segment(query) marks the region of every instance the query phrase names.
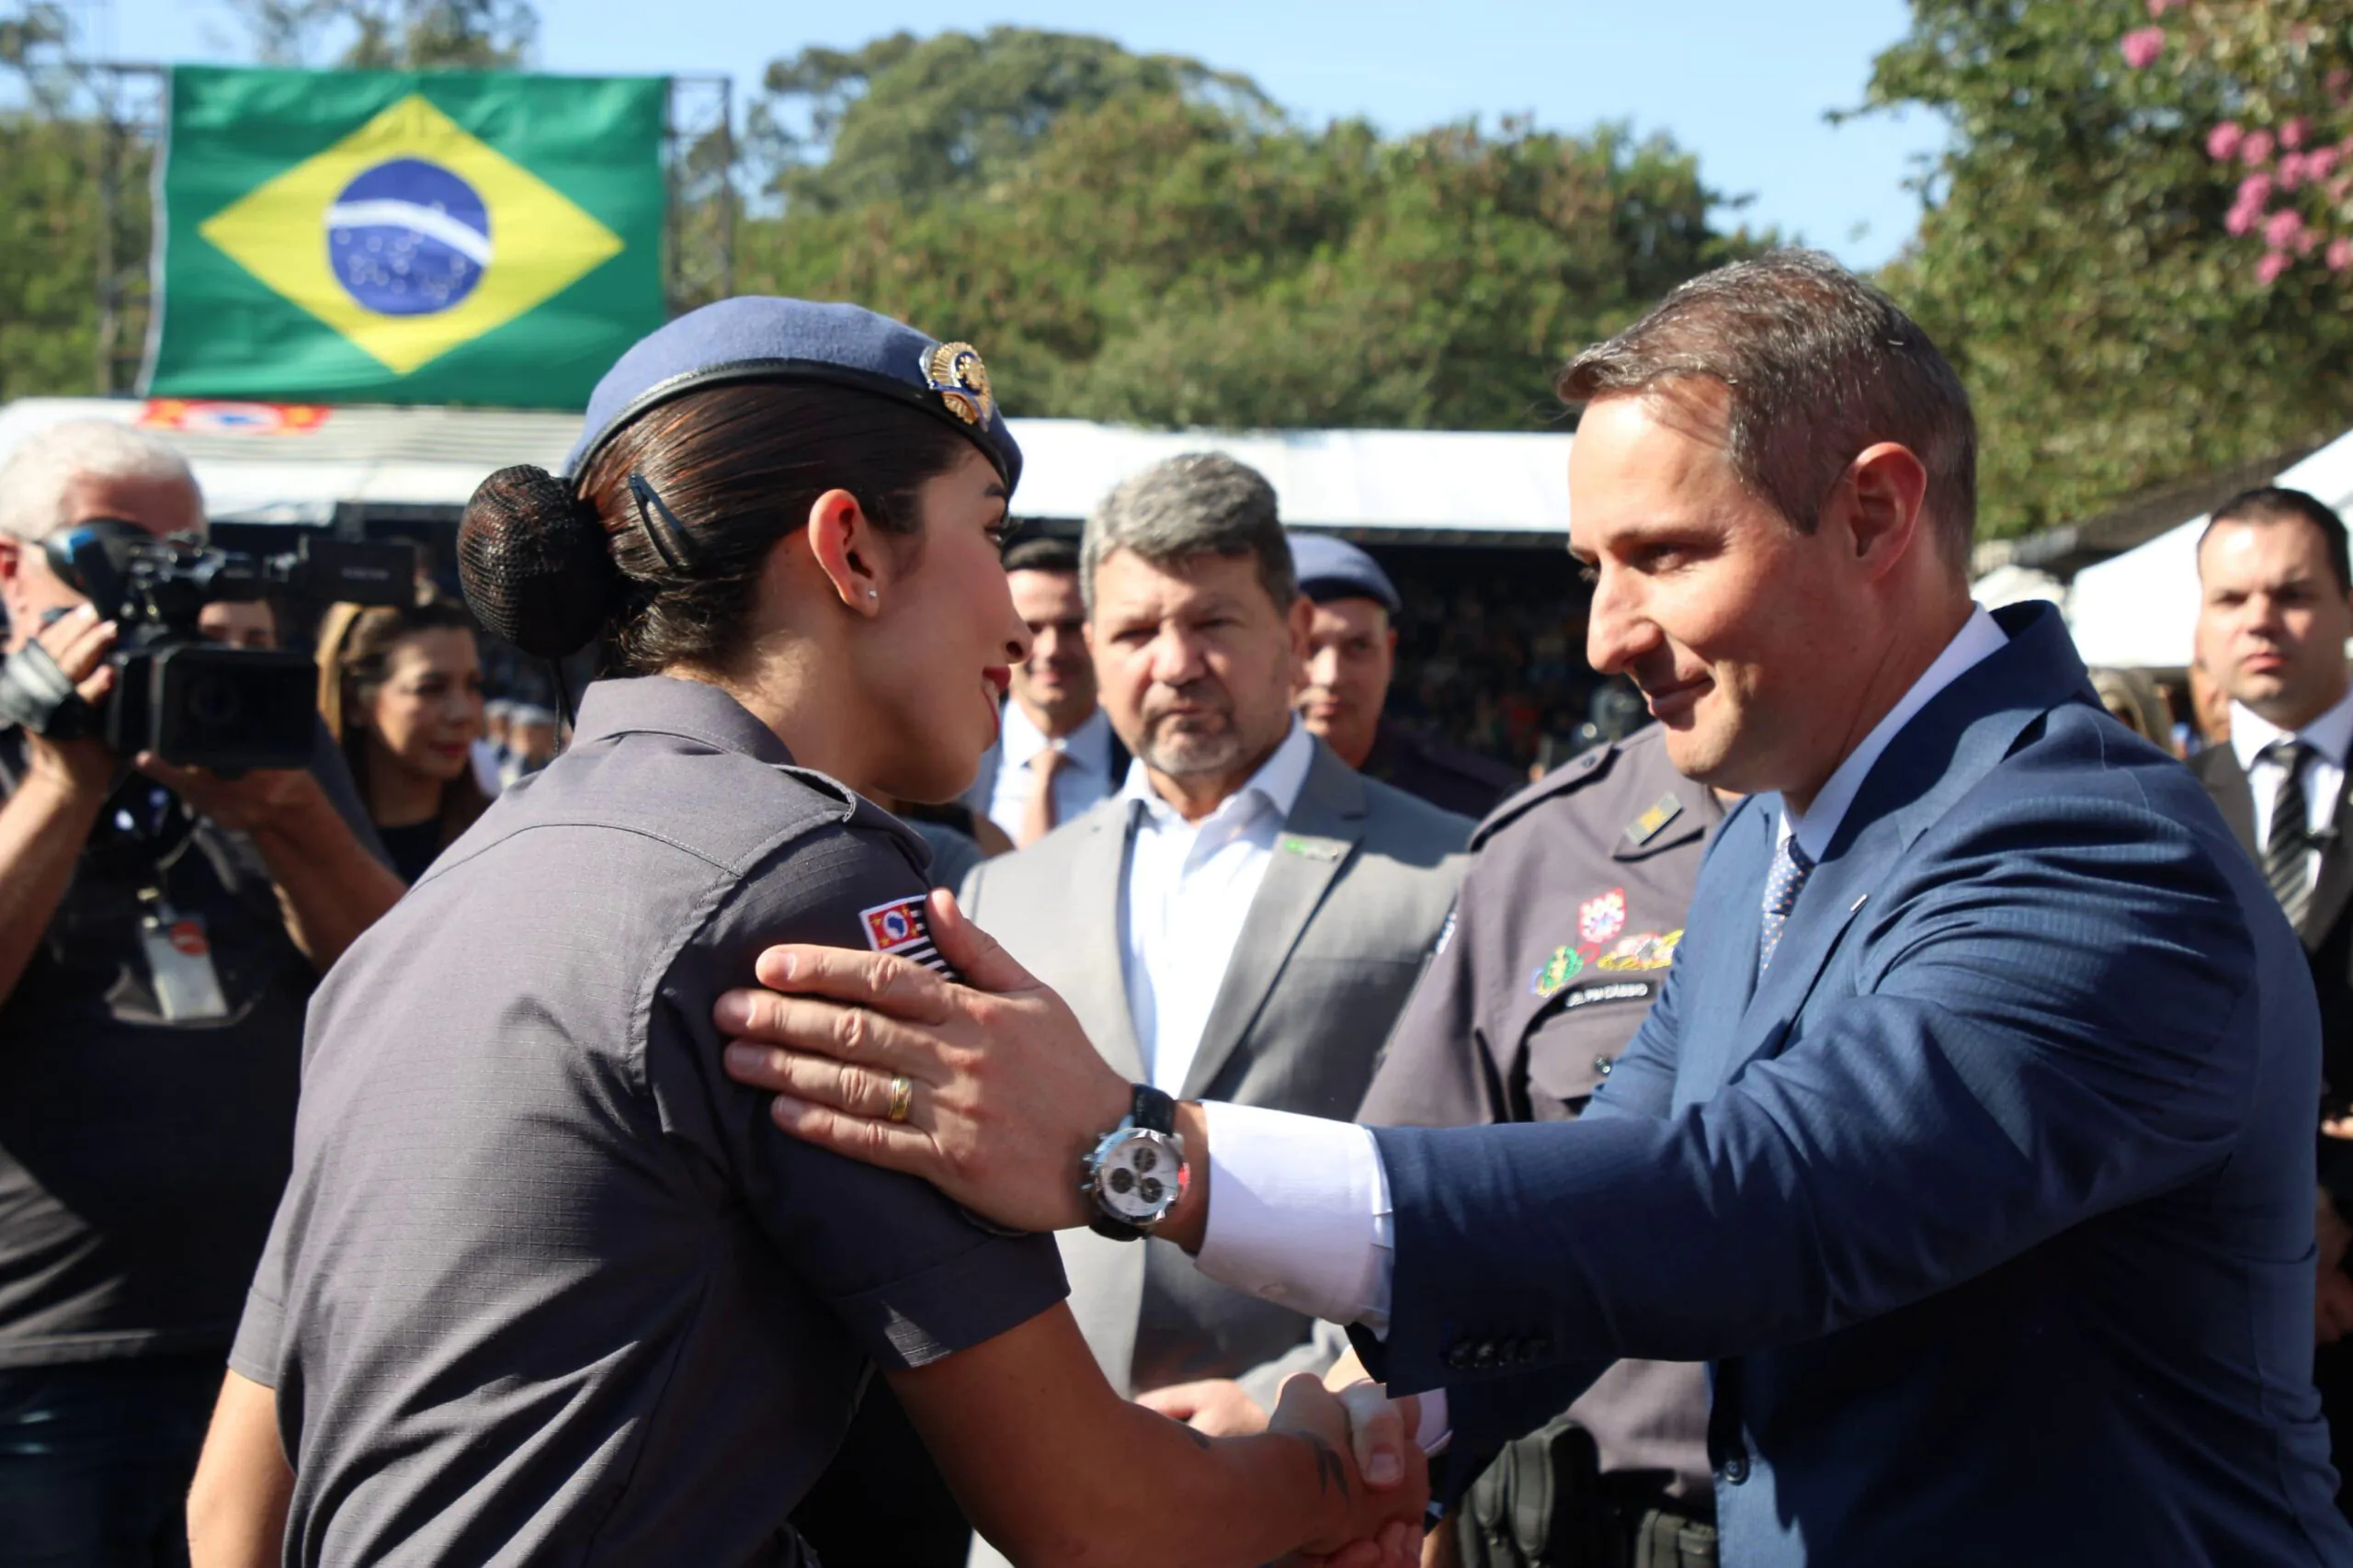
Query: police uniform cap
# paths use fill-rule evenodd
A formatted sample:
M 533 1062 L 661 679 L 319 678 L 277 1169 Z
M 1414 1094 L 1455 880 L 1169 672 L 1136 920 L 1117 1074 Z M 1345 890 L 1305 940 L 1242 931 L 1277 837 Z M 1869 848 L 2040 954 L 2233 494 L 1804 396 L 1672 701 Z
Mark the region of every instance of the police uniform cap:
M 1288 536 L 1299 588 L 1312 602 L 1322 603 L 1347 597 L 1364 597 L 1378 602 L 1393 616 L 1402 610 L 1402 598 L 1387 574 L 1369 553 L 1350 542 L 1327 535 L 1292 530 Z
M 707 387 L 759 382 L 815 381 L 841 385 L 900 401 L 938 418 L 983 451 L 1010 491 L 1019 481 L 1022 457 L 1002 417 L 978 355 L 969 345 L 943 343 L 894 320 L 854 304 L 745 295 L 716 302 L 677 318 L 631 347 L 598 382 L 589 400 L 582 436 L 566 462 L 565 473 L 577 480 L 610 437 L 650 410 Z
M 582 435 L 558 476 L 527 464 L 503 469 L 483 481 L 468 506 L 459 538 L 460 574 L 468 604 L 485 629 L 529 654 L 559 659 L 585 646 L 601 631 L 620 576 L 593 508 L 577 494 L 577 483 L 613 436 L 650 411 L 707 388 L 758 383 L 822 382 L 896 401 L 942 422 L 985 455 L 1010 492 L 1021 474 L 1021 455 L 1003 419 L 980 356 L 969 344 L 940 342 L 890 318 L 854 305 L 746 295 L 712 303 L 670 322 L 631 347 L 599 381 L 589 400 Z M 648 528 L 672 526 L 665 513 Z

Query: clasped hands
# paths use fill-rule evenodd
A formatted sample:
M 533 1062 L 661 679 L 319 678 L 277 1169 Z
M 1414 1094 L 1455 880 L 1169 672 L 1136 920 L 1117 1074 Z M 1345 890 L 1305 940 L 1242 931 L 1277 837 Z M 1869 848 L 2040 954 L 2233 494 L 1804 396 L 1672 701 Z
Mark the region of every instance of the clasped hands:
M 919 965 L 886 955 L 809 945 L 771 947 L 755 963 L 763 989 L 728 992 L 714 1009 L 732 1077 L 775 1094 L 771 1116 L 785 1132 L 852 1158 L 921 1177 L 969 1210 L 1003 1224 L 1039 1233 L 1086 1225 L 1093 1213 L 1075 1179 L 1083 1155 L 1129 1112 L 1131 1088 L 1095 1050 L 1067 1006 L 963 916 L 950 895 L 933 892 L 928 911 L 937 949 L 967 982 L 957 986 Z M 1416 1415 L 1412 1401 L 1391 1402 L 1349 1355 L 1335 1369 L 1328 1393 L 1303 1375 L 1286 1384 L 1271 1429 L 1309 1432 L 1341 1423 L 1369 1502 L 1383 1501 L 1388 1519 L 1378 1537 L 1305 1562 L 1346 1568 L 1418 1563 L 1420 1507 L 1427 1493 L 1427 1462 L 1408 1440 Z M 1223 1392 L 1188 1385 L 1144 1402 L 1206 1429 L 1226 1433 L 1247 1417 Z M 1163 1233 L 1196 1250 L 1210 1196 L 1205 1150 L 1194 1148 L 1193 1191 Z M 1182 1123 L 1194 1140 L 1204 1135 L 1195 1115 Z M 893 1080 L 904 1077 L 912 1091 L 894 1095 Z

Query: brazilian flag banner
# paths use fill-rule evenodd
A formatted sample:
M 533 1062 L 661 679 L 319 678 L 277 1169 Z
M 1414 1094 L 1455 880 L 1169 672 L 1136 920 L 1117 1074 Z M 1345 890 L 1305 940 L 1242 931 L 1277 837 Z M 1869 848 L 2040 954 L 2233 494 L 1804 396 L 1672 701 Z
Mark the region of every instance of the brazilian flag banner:
M 323 403 L 461 403 L 576 410 L 620 352 L 665 319 L 662 264 L 667 192 L 660 161 L 668 89 L 666 78 L 552 78 L 501 74 L 324 72 L 180 66 L 172 69 L 167 142 L 158 176 L 157 301 L 142 388 L 149 396 Z

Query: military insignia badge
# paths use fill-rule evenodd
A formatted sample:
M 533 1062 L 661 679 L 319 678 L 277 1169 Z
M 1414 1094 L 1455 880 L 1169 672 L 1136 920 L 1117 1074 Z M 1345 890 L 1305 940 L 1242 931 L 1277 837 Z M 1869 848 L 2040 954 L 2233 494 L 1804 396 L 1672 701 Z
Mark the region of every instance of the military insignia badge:
M 860 911 L 860 918 L 868 944 L 872 950 L 908 959 L 951 979 L 958 978 L 932 942 L 926 915 L 926 896 L 916 895 Z
M 1645 846 L 1682 813 L 1684 808 L 1676 796 L 1671 793 L 1663 796 L 1625 828 L 1625 835 L 1632 846 L 1639 847 Z
M 1547 961 L 1537 970 L 1531 979 L 1530 994 L 1540 999 L 1548 999 L 1562 991 L 1585 967 L 1585 957 L 1574 949 L 1563 946 L 1557 949 Z
M 1584 943 L 1596 945 L 1611 940 L 1623 930 L 1627 919 L 1625 892 L 1621 887 L 1584 902 L 1579 907 L 1578 926 L 1579 937 Z
M 1610 953 L 1601 956 L 1596 966 L 1602 970 L 1615 971 L 1661 971 L 1670 968 L 1684 933 L 1679 927 L 1665 934 L 1647 932 L 1624 937 Z
M 969 425 L 986 425 L 994 413 L 994 399 L 987 370 L 977 350 L 969 344 L 955 342 L 941 345 L 926 355 L 921 370 L 930 390 L 938 394 L 950 411 Z

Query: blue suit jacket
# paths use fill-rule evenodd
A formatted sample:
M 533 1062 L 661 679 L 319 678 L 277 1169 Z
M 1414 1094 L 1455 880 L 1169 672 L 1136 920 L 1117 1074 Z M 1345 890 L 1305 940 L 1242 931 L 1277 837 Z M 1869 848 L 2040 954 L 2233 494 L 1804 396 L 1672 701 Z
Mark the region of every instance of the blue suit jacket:
M 2311 1378 L 2317 1022 L 2307 965 L 2268 892 L 2189 772 L 2105 716 L 2054 609 L 2039 604 L 1999 616 L 2011 642 L 1933 699 L 1883 753 L 1802 892 L 1763 983 L 1755 976 L 1762 891 L 1774 849 L 1777 801 L 1748 801 L 1720 829 L 1663 997 L 1582 1122 L 1451 1131 L 1378 1129 L 1397 1226 L 1391 1332 L 1372 1358 L 1398 1392 L 1448 1386 L 1458 1443 L 1472 1456 L 1544 1421 L 1617 1356 L 1714 1362 L 1711 1452 L 1728 1565 L 2353 1562 Z

